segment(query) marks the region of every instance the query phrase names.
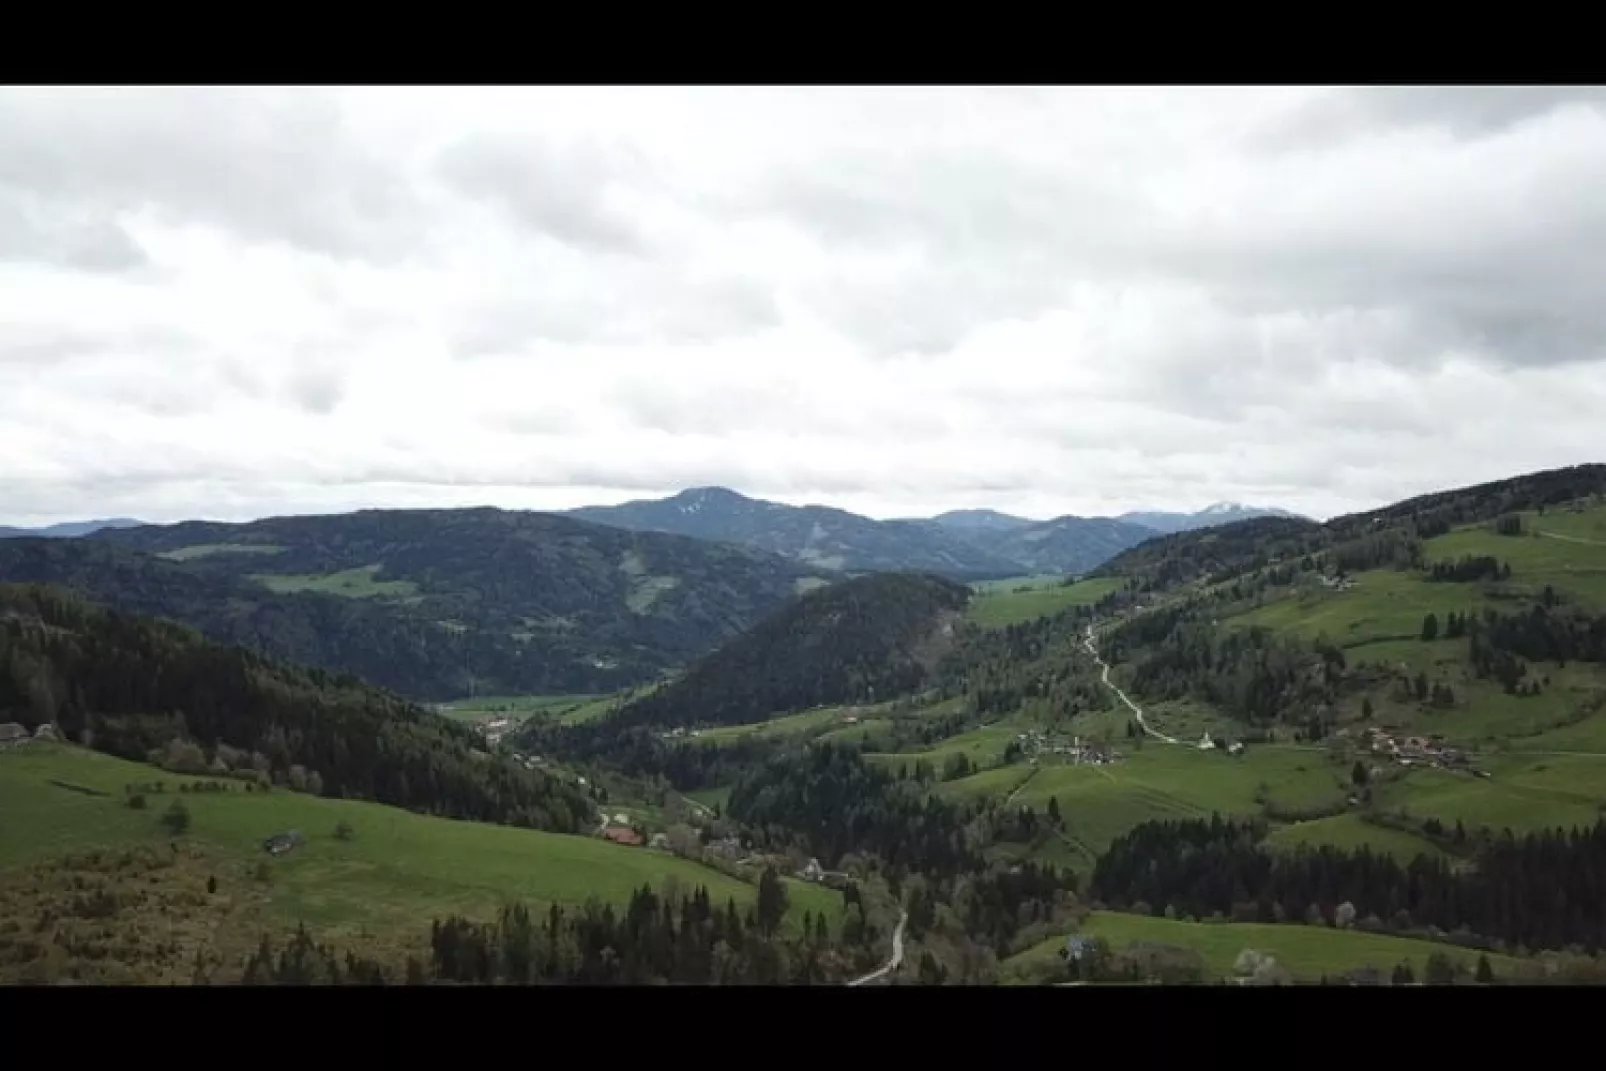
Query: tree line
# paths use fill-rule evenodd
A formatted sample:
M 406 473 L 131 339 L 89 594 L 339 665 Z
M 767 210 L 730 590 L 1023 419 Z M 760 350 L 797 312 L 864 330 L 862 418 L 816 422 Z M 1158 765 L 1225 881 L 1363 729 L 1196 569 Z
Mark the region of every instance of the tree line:
M 1348 904 L 1351 917 L 1373 928 L 1407 931 L 1423 927 L 1534 950 L 1580 946 L 1592 953 L 1606 944 L 1606 918 L 1598 909 L 1606 894 L 1606 819 L 1587 829 L 1541 831 L 1515 838 L 1509 830 L 1468 840 L 1472 867 L 1457 866 L 1454 860 L 1422 854 L 1406 864 L 1363 847 L 1354 851 L 1325 846 L 1276 853 L 1264 847 L 1265 823 L 1226 821 L 1215 815 L 1209 820 L 1146 822 L 1118 838 L 1096 864 L 1089 884 L 1092 895 L 1108 903 L 1129 907 L 1142 904 L 1156 915 L 1168 907 L 1178 914 L 1203 917 L 1218 913 L 1243 921 L 1332 921 L 1340 907 Z

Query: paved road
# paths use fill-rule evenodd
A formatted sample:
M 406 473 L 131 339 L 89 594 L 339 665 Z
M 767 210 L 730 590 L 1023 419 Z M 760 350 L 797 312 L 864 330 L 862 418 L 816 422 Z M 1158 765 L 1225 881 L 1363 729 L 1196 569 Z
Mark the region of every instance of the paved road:
M 1084 646 L 1088 653 L 1102 669 L 1101 681 L 1114 692 L 1127 707 L 1132 711 L 1141 730 L 1148 735 L 1169 744 L 1180 745 L 1180 741 L 1149 726 L 1145 719 L 1144 712 L 1117 686 L 1110 681 L 1111 667 L 1099 656 L 1095 643 L 1092 624 L 1087 627 Z
M 901 911 L 900 918 L 893 934 L 891 957 L 887 963 L 877 970 L 847 983 L 848 986 L 860 986 L 878 980 L 896 970 L 901 964 L 904 952 L 903 943 L 903 934 L 908 917 L 906 911 Z

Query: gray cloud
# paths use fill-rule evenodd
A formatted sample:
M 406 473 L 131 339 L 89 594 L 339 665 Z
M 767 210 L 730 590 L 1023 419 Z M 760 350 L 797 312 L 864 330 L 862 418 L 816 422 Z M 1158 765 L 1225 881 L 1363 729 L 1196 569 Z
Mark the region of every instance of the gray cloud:
M 1381 127 L 1438 127 L 1459 138 L 1485 137 L 1568 106 L 1606 109 L 1606 88 L 1593 86 L 1463 86 L 1459 87 L 1401 86 L 1333 90 L 1315 97 L 1262 129 L 1250 144 L 1272 151 L 1312 148 L 1365 136 Z
M 98 213 L 150 211 L 171 224 L 196 222 L 227 228 L 251 240 L 279 241 L 331 255 L 394 257 L 419 241 L 416 193 L 350 132 L 338 101 L 312 90 L 168 89 L 138 88 L 85 90 L 8 90 L 0 95 L 0 188 Z
M 120 272 L 144 266 L 147 260 L 142 250 L 118 220 L 108 213 L 81 213 L 76 216 L 28 202 L 26 198 L 0 190 L 0 261 L 37 261 L 61 267 L 97 271 Z
M 535 139 L 513 142 L 478 137 L 465 140 L 443 151 L 437 164 L 444 179 L 463 193 L 498 204 L 522 224 L 578 248 L 609 253 L 644 253 L 645 241 L 628 218 L 609 202 L 610 183 L 640 177 L 641 161 L 629 153 L 588 142 L 562 146 Z
M 884 515 L 985 504 L 1040 515 L 1255 499 L 1324 514 L 1540 466 L 1599 459 L 1598 414 L 1606 409 L 1606 306 L 1595 293 L 1606 270 L 1606 103 L 1600 90 L 969 90 L 0 90 L 0 288 L 9 303 L 0 336 L 0 497 L 15 522 L 117 512 L 161 518 L 389 504 L 570 505 L 715 482 L 792 501 L 827 500 Z

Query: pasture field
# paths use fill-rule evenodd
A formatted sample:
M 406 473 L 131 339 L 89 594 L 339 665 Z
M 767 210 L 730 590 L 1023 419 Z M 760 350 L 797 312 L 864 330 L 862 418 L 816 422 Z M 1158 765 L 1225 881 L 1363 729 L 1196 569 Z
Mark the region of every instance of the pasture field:
M 266 917 L 288 927 L 300 921 L 327 935 L 389 934 L 406 943 L 427 937 L 430 920 L 452 913 L 487 919 L 508 900 L 577 906 L 593 895 L 618 904 L 643 884 L 657 885 L 672 878 L 685 888 L 704 884 L 716 902 L 752 903 L 757 889 L 708 867 L 658 851 L 618 846 L 598 839 L 426 816 L 374 803 L 320 798 L 281 790 L 247 793 L 238 782 L 223 792 L 180 793 L 177 786 L 207 779 L 187 777 L 65 745 L 33 744 L 0 755 L 0 872 L 88 849 L 164 845 L 168 838 L 159 818 L 176 798 L 189 809 L 192 824 L 184 839 L 203 851 L 215 867 L 243 873 L 266 863 L 272 892 Z M 788 879 L 795 925 L 807 909 L 836 919 L 842 913 L 839 893 Z M 270 859 L 260 846 L 266 837 L 293 829 L 303 832 L 307 843 L 284 856 Z M 147 795 L 148 808 L 136 811 L 125 804 L 125 784 L 164 782 L 165 792 Z M 354 831 L 350 839 L 336 838 L 334 831 L 342 821 Z
M 895 753 L 866 753 L 864 757 L 867 761 L 891 768 L 906 764 L 912 769 L 918 761 L 923 760 L 938 769 L 953 755 L 963 752 L 974 766 L 986 768 L 998 765 L 1002 760 L 1004 750 L 1021 730 L 1015 719 L 1006 719 L 946 738 L 926 749 Z
M 1062 839 L 1071 845 L 1085 867 L 1114 840 L 1143 822 L 1205 818 L 1217 812 L 1225 817 L 1261 815 L 1263 800 L 1287 809 L 1318 809 L 1339 806 L 1345 797 L 1347 768 L 1333 762 L 1321 749 L 1274 745 L 1251 747 L 1241 758 L 1149 741 L 1139 750 L 1119 746 L 1126 758 L 1110 766 L 1044 764 L 1034 769 L 1023 763 L 989 770 L 939 785 L 941 794 L 962 798 L 990 795 L 1013 796 L 1015 803 L 1045 813 L 1050 797 L 1056 798 L 1064 823 Z M 920 756 L 897 756 L 905 761 Z
M 1037 589 L 1062 586 L 1068 578 L 1062 574 L 1034 574 L 1000 579 L 984 580 L 971 583 L 971 588 L 979 594 L 992 595 L 1011 592 L 1020 589 Z
M 1582 514 L 1548 512 L 1542 516 L 1532 513 L 1524 515 L 1525 534 L 1518 536 L 1501 536 L 1486 526 L 1465 527 L 1424 542 L 1424 557 L 1428 562 L 1451 561 L 1466 556 L 1490 555 L 1510 564 L 1512 572 L 1509 584 L 1536 596 L 1548 584 L 1575 603 L 1598 611 L 1606 609 L 1606 538 L 1599 531 L 1606 523 L 1606 508 L 1597 508 Z
M 1388 640 L 1419 640 L 1425 615 L 1431 612 L 1439 616 L 1441 623 L 1449 611 L 1477 611 L 1486 606 L 1512 610 L 1511 602 L 1492 599 L 1475 585 L 1430 582 L 1413 573 L 1383 569 L 1352 575 L 1353 588 L 1338 592 L 1309 583 L 1260 607 L 1222 619 L 1224 624 L 1261 627 L 1290 632 L 1312 640 L 1324 635 L 1333 643 L 1346 650 L 1362 648 Z M 1370 655 L 1355 655 L 1373 661 Z
M 712 788 L 690 791 L 685 793 L 686 797 L 706 807 L 716 807 L 723 811 L 728 802 L 732 786 L 725 785 Z
M 715 745 L 748 738 L 766 739 L 798 735 L 844 724 L 846 707 L 823 707 L 772 718 L 756 723 L 722 726 L 700 730 L 694 742 Z
M 285 548 L 279 545 L 263 544 L 237 544 L 221 543 L 219 544 L 203 544 L 180 548 L 157 555 L 162 558 L 173 561 L 183 562 L 219 554 L 252 554 L 265 555 L 281 553 Z
M 417 595 L 419 587 L 410 580 L 380 581 L 374 579 L 383 566 L 376 564 L 325 574 L 252 574 L 252 579 L 278 594 L 310 592 L 356 598 L 405 598 Z
M 1403 831 L 1368 824 L 1354 814 L 1342 814 L 1283 826 L 1270 832 L 1266 842 L 1270 848 L 1290 850 L 1299 847 L 1330 847 L 1353 852 L 1365 846 L 1375 853 L 1387 854 L 1403 865 L 1420 855 L 1442 857 L 1445 853 L 1430 841 Z
M 1220 980 L 1232 977 L 1235 959 L 1247 948 L 1271 955 L 1299 981 L 1315 982 L 1324 974 L 1332 977 L 1354 968 L 1373 967 L 1387 975 L 1398 963 L 1408 963 L 1419 980 L 1429 956 L 1438 951 L 1472 972 L 1480 953 L 1444 943 L 1299 924 L 1262 924 L 1174 920 L 1098 910 L 1084 920 L 1078 932 L 1084 936 L 1102 938 L 1117 952 L 1136 942 L 1149 942 L 1192 950 L 1202 956 L 1209 974 Z M 1005 982 L 1024 980 L 1057 962 L 1066 939 L 1058 936 L 1006 960 L 999 966 Z M 1491 967 L 1498 979 L 1517 977 L 1535 970 L 1534 965 L 1509 956 L 1487 953 Z
M 1555 756 L 1514 755 L 1483 763 L 1493 771 L 1489 780 L 1435 769 L 1421 770 L 1383 787 L 1377 801 L 1382 807 L 1420 818 L 1434 818 L 1452 827 L 1458 820 L 1469 829 L 1484 825 L 1496 831 L 1509 828 L 1516 834 L 1550 828 L 1588 827 L 1601 817 L 1606 803 L 1606 759 L 1583 755 Z
M 941 783 L 938 787 L 939 794 L 964 799 L 970 799 L 996 796 L 1007 798 L 1033 774 L 1034 768 L 1024 764 L 1015 764 L 1008 766 L 995 767 L 967 777 Z
M 605 697 L 587 694 L 561 695 L 517 695 L 472 697 L 452 701 L 439 707 L 440 713 L 455 720 L 472 721 L 496 714 L 506 714 L 521 720 L 533 716 L 562 716 Z
M 1048 616 L 1074 606 L 1091 605 L 1110 592 L 1120 587 L 1122 582 L 1119 578 L 1093 578 L 1078 581 L 1068 586 L 1059 581 L 1045 582 L 1041 579 L 1021 582 L 1006 582 L 977 592 L 966 611 L 966 619 L 982 627 L 996 628 Z

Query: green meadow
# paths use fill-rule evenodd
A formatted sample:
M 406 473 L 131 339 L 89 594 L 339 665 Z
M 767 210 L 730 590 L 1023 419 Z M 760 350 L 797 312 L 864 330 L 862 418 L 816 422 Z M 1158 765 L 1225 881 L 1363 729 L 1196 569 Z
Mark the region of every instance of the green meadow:
M 1203 959 L 1207 972 L 1216 979 L 1232 978 L 1236 957 L 1247 948 L 1275 957 L 1298 981 L 1315 982 L 1324 974 L 1333 977 L 1351 969 L 1374 967 L 1386 976 L 1397 965 L 1407 962 L 1420 980 L 1429 956 L 1439 952 L 1473 972 L 1480 953 L 1448 944 L 1321 926 L 1188 921 L 1101 911 L 1090 914 L 1077 931 L 1084 936 L 1102 938 L 1117 952 L 1136 942 L 1156 943 L 1194 951 Z M 1066 938 L 1058 936 L 1001 963 L 1003 979 L 1019 981 L 1037 976 L 1057 963 Z M 1497 978 L 1514 978 L 1534 969 L 1532 965 L 1511 957 L 1489 953 L 1488 958 Z
M 383 566 L 375 564 L 327 574 L 254 574 L 251 578 L 276 593 L 283 594 L 302 592 L 310 592 L 356 598 L 406 598 L 418 594 L 418 586 L 410 581 L 380 581 L 375 578 Z
M 966 613 L 967 619 L 983 627 L 998 628 L 1054 614 L 1074 606 L 1091 605 L 1110 592 L 1120 587 L 1122 581 L 1118 578 L 1094 578 L 1081 580 L 1067 586 L 1061 578 L 1027 578 L 1020 581 L 997 582 L 980 590 L 972 598 Z
M 286 548 L 282 546 L 267 544 L 237 544 L 221 543 L 219 544 L 203 544 L 186 547 L 159 554 L 158 557 L 174 561 L 187 561 L 220 554 L 255 554 L 264 555 L 281 553 Z
M 201 781 L 67 745 L 29 745 L 0 755 L 0 872 L 86 849 L 162 844 L 168 839 L 159 818 L 174 800 L 181 800 L 192 816 L 186 839 L 206 851 L 218 866 L 245 871 L 265 865 L 271 889 L 269 916 L 286 926 L 301 922 L 329 934 L 387 934 L 406 945 L 426 936 L 431 920 L 453 912 L 486 919 L 511 899 L 537 905 L 580 905 L 591 895 L 620 904 L 640 885 L 676 881 L 685 889 L 704 884 L 715 901 L 752 902 L 756 888 L 715 870 L 659 851 L 618 846 L 599 839 L 426 816 L 374 803 L 320 798 L 286 791 L 247 792 L 236 782 L 225 792 L 180 793 L 177 786 Z M 793 924 L 799 924 L 804 911 L 840 916 L 840 894 L 789 879 Z M 294 829 L 303 833 L 307 843 L 284 856 L 271 859 L 262 849 L 263 838 Z M 165 782 L 165 792 L 147 795 L 147 809 L 135 810 L 126 804 L 125 784 Z M 353 831 L 349 840 L 334 835 L 341 822 Z

